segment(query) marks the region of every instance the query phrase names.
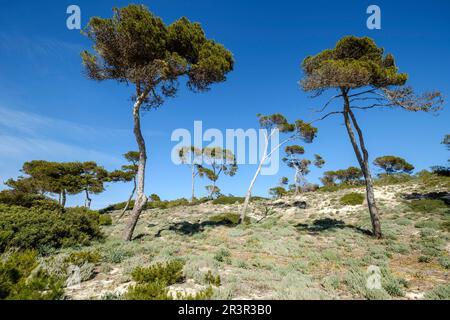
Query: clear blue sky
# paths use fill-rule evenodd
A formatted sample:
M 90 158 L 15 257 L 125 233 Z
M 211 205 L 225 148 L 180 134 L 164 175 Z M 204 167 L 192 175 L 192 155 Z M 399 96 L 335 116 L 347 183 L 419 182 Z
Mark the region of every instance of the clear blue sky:
M 192 128 L 194 120 L 202 120 L 204 128 L 253 128 L 257 126 L 256 114 L 282 112 L 292 119 L 300 118 L 311 120 L 317 116 L 309 108 L 320 105 L 322 100 L 314 100 L 299 89 L 297 82 L 302 77 L 299 65 L 304 57 L 334 45 L 344 35 L 371 36 L 378 44 L 394 54 L 401 70 L 410 74 L 409 84 L 420 90 L 440 89 L 446 97 L 450 97 L 450 1 L 444 1 L 253 1 L 209 1 L 155 0 L 141 1 L 168 24 L 183 15 L 202 24 L 208 36 L 222 43 L 233 52 L 237 64 L 225 83 L 215 85 L 209 93 L 195 94 L 182 88 L 176 98 L 168 100 L 162 108 L 146 113 L 143 119 L 143 130 L 147 141 L 149 155 L 146 193 L 157 193 L 166 199 L 189 196 L 190 184 L 188 168 L 174 166 L 170 159 L 170 152 L 175 143 L 170 141 L 171 132 L 177 128 Z M 77 32 L 66 29 L 66 7 L 71 4 L 80 5 L 82 12 L 82 26 L 92 16 L 110 17 L 112 6 L 125 6 L 129 1 L 10 1 L 0 0 L 0 158 L 0 181 L 17 176 L 22 163 L 27 160 L 42 159 L 58 161 L 95 160 L 110 170 L 121 166 L 121 154 L 136 147 L 131 131 L 132 127 L 130 95 L 133 89 L 112 82 L 98 83 L 86 79 L 81 72 L 80 50 L 90 49 L 90 42 Z M 381 155 L 392 154 L 404 157 L 420 170 L 436 164 L 447 164 L 448 152 L 440 142 L 449 129 L 449 108 L 438 116 L 387 110 L 359 112 L 358 116 L 365 133 L 371 159 Z M 328 161 L 322 170 L 313 170 L 309 177 L 313 183 L 325 171 L 357 164 L 340 117 L 319 123 L 319 137 L 313 145 L 306 145 L 307 155 L 319 153 Z M 234 178 L 223 177 L 218 183 L 225 194 L 243 195 L 256 167 L 248 165 L 241 167 Z M 112 185 L 104 194 L 94 197 L 93 206 L 99 207 L 126 199 L 131 185 Z M 382 12 L 382 30 L 367 30 L 366 25 L 366 7 L 371 4 L 380 5 Z M 292 172 L 281 164 L 282 169 L 277 177 L 259 177 L 254 194 L 266 195 L 269 187 L 274 186 L 282 175 L 291 176 Z M 197 194 L 205 194 L 204 182 L 200 182 L 197 189 Z M 72 197 L 68 204 L 82 204 L 80 197 Z

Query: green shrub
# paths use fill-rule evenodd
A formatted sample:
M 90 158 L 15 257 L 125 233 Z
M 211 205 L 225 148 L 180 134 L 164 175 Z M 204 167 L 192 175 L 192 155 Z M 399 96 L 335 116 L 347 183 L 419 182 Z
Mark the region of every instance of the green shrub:
M 221 196 L 220 198 L 214 199 L 212 203 L 217 205 L 222 204 L 222 205 L 233 204 L 237 203 L 241 204 L 243 203 L 245 199 L 244 197 L 226 196 Z
M 0 205 L 0 253 L 10 248 L 36 249 L 41 252 L 45 252 L 52 249 L 77 245 L 88 245 L 92 239 L 100 239 L 102 236 L 99 226 L 99 217 L 98 213 L 84 208 L 73 208 L 67 209 L 64 213 L 12 206 Z
M 428 300 L 450 300 L 450 284 L 446 284 L 435 288 L 429 292 L 425 294 L 424 298 Z
M 414 179 L 411 175 L 405 173 L 385 174 L 384 173 L 379 175 L 379 176 L 374 182 L 375 185 L 380 186 L 388 185 L 405 183 Z
M 0 192 L 0 204 L 12 206 L 18 206 L 28 208 L 38 208 L 46 210 L 58 210 L 62 209 L 60 205 L 54 200 L 49 198 L 42 195 L 34 194 L 27 193 L 15 190 L 4 190 Z
M 339 185 L 323 186 L 319 188 L 319 191 L 324 192 L 335 192 L 340 190 L 344 190 L 356 188 L 358 187 L 358 185 L 342 184 L 337 184 Z
M 165 283 L 159 282 L 151 282 L 149 283 L 142 283 L 131 286 L 128 290 L 124 297 L 125 299 L 130 300 L 173 300 L 173 297 L 169 293 L 169 291 Z
M 112 217 L 110 215 L 106 214 L 100 214 L 99 217 L 99 225 L 107 226 L 108 225 L 112 225 Z
M 233 225 L 237 225 L 239 221 L 240 217 L 240 215 L 236 213 L 220 213 L 222 214 L 215 215 L 209 218 L 209 221 L 226 224 Z M 250 224 L 251 220 L 247 215 L 244 220 L 244 224 Z
M 432 258 L 428 256 L 422 255 L 420 257 L 419 255 L 418 262 L 421 263 L 427 263 L 431 262 Z
M 214 259 L 220 262 L 228 262 L 230 259 L 231 254 L 230 251 L 224 248 L 222 248 L 216 252 L 214 256 Z
M 181 293 L 177 293 L 177 299 L 184 300 L 210 300 L 212 297 L 214 293 L 214 291 L 212 287 L 211 286 L 207 288 L 200 291 L 193 295 L 191 294 L 186 295 Z
M 162 263 L 157 263 L 152 266 L 145 268 L 139 267 L 132 271 L 132 279 L 138 283 L 130 287 L 124 297 L 130 300 L 171 300 L 175 299 L 169 292 L 168 286 L 177 283 L 182 282 L 185 278 L 182 271 L 185 263 L 177 259 L 164 264 Z M 189 294 L 177 293 L 175 298 L 186 300 L 203 300 L 210 299 L 213 294 L 213 289 L 210 287 L 193 295 Z
M 204 278 L 206 283 L 217 286 L 218 288 L 221 284 L 221 280 L 220 275 L 214 276 L 211 271 L 210 269 L 205 275 L 205 277 Z
M 438 260 L 441 266 L 446 269 L 450 269 L 450 257 L 446 256 L 441 256 Z
M 340 199 L 340 203 L 344 205 L 352 205 L 352 206 L 356 205 L 360 205 L 364 202 L 365 196 L 359 193 L 350 193 L 345 195 Z
M 164 264 L 162 263 L 157 263 L 149 267 L 139 267 L 132 271 L 132 279 L 138 283 L 147 283 L 156 282 L 161 283 L 166 285 L 166 286 L 181 282 L 184 280 L 183 272 L 184 262 L 180 260 L 174 260 Z
M 59 278 L 51 275 L 39 267 L 37 256 L 37 252 L 28 250 L 21 252 L 16 252 L 3 254 L 0 258 L 0 300 L 50 300 L 61 299 L 63 296 L 64 279 Z
M 120 263 L 130 257 L 134 255 L 134 253 L 133 252 L 120 247 L 113 247 L 115 248 L 110 248 L 104 251 L 102 257 L 103 261 L 110 263 L 116 264 Z
M 448 209 L 448 207 L 444 202 L 440 200 L 423 199 L 421 200 L 413 200 L 409 202 L 408 203 L 408 207 L 409 207 L 411 211 L 418 212 L 426 212 L 424 213 L 434 212 L 438 211 L 442 209 Z
M 80 266 L 86 263 L 90 263 L 95 264 L 99 263 L 101 259 L 101 254 L 97 251 L 81 251 L 77 252 L 74 252 L 70 253 L 68 257 L 64 260 L 65 263 Z

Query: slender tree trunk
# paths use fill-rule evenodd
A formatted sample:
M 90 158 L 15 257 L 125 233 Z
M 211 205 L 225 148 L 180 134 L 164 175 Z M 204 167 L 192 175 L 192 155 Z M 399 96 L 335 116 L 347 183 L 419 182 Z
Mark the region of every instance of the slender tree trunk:
M 66 190 L 63 190 L 62 193 L 62 200 L 61 204 L 62 208 L 65 208 L 66 202 Z
M 295 188 L 295 194 L 296 196 L 299 195 L 300 191 L 299 188 L 299 171 L 296 167 L 295 170 L 295 174 L 294 178 Z
M 246 214 L 250 201 L 253 187 L 265 161 L 267 157 L 268 148 L 269 144 L 268 138 L 267 137 L 263 156 L 263 157 L 260 162 L 253 178 L 247 191 L 243 206 L 241 210 L 240 217 L 238 221 L 238 225 L 244 222 L 245 220 Z
M 85 205 L 86 208 L 90 208 L 92 199 L 90 198 L 89 193 L 87 189 L 85 189 L 86 198 Z
M 348 134 L 356 156 L 365 179 L 367 200 L 372 225 L 373 235 L 378 238 L 382 237 L 381 227 L 378 210 L 375 199 L 374 192 L 373 183 L 368 162 L 368 152 L 365 146 L 363 135 L 361 130 L 351 109 L 347 91 L 341 90 L 344 98 L 344 119 Z M 358 134 L 359 140 L 359 147 L 352 128 L 352 122 Z
M 132 192 L 129 197 L 127 202 L 118 219 L 119 221 L 124 216 L 130 205 L 131 201 L 133 197 L 137 187 L 136 182 L 136 177 L 134 177 L 133 180 L 134 185 L 133 188 Z
M 128 222 L 124 232 L 124 239 L 127 241 L 131 241 L 136 226 L 141 213 L 147 202 L 147 198 L 144 193 L 145 169 L 147 157 L 146 150 L 145 141 L 142 134 L 141 130 L 140 121 L 140 108 L 144 98 L 147 94 L 143 94 L 138 97 L 133 108 L 134 130 L 135 137 L 139 148 L 139 160 L 137 176 L 137 193 L 134 206 Z
M 191 185 L 191 203 L 194 203 L 195 197 L 195 167 L 193 163 L 191 166 L 191 180 L 192 178 Z
M 243 206 L 240 216 L 238 223 L 239 224 L 243 223 L 245 220 L 246 214 L 250 201 L 251 197 L 252 189 L 261 170 L 262 169 L 262 165 L 265 160 L 264 158 L 263 161 L 261 161 L 255 174 L 253 178 L 247 191 Z
M 58 204 L 61 205 L 61 192 L 59 192 L 58 197 Z

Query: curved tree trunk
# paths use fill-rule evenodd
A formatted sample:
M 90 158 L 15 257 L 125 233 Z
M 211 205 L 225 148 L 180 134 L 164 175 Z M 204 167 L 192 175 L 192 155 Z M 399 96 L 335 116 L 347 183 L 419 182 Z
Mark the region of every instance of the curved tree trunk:
M 374 192 L 373 183 L 368 162 L 368 152 L 365 146 L 364 140 L 362 132 L 350 107 L 350 104 L 347 92 L 343 90 L 344 104 L 344 119 L 348 134 L 356 156 L 365 179 L 367 201 L 372 225 L 373 235 L 378 238 L 382 238 L 381 225 L 375 199 Z M 358 134 L 360 146 L 358 146 L 352 127 L 352 122 Z
M 242 224 L 245 220 L 246 214 L 250 201 L 253 187 L 260 172 L 262 168 L 262 166 L 265 161 L 267 157 L 268 147 L 269 143 L 267 138 L 263 156 L 258 166 L 257 170 L 253 178 L 247 191 L 243 206 L 241 210 L 240 217 L 238 221 L 238 224 Z
M 139 160 L 137 176 L 137 193 L 134 206 L 130 218 L 124 231 L 124 239 L 128 241 L 132 240 L 133 233 L 141 213 L 147 202 L 147 198 L 144 193 L 145 169 L 147 157 L 146 150 L 145 141 L 142 134 L 141 130 L 140 121 L 140 108 L 145 96 L 143 93 L 137 100 L 133 108 L 134 130 L 135 137 L 139 148 Z
M 86 197 L 85 206 L 86 208 L 90 208 L 92 199 L 91 199 L 89 195 L 89 192 L 86 188 L 85 190 Z
M 130 205 L 132 199 L 136 190 L 137 185 L 136 184 L 136 177 L 134 177 L 133 180 L 134 186 L 129 198 L 127 202 L 118 219 L 119 220 L 124 216 Z

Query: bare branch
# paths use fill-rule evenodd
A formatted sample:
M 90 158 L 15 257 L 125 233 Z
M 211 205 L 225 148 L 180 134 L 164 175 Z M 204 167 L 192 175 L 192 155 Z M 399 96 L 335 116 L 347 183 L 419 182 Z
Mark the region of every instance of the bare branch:
M 341 95 L 343 94 L 338 94 L 340 95 L 336 95 L 330 98 L 321 109 L 317 110 L 315 110 L 313 111 L 320 113 L 318 112 L 323 112 L 331 103 L 332 102 L 336 99 L 343 96 Z
M 309 123 L 310 124 L 320 121 L 321 121 L 332 115 L 337 114 L 343 114 L 343 112 L 341 111 L 333 111 L 335 112 L 330 112 L 325 115 L 324 116 Z

